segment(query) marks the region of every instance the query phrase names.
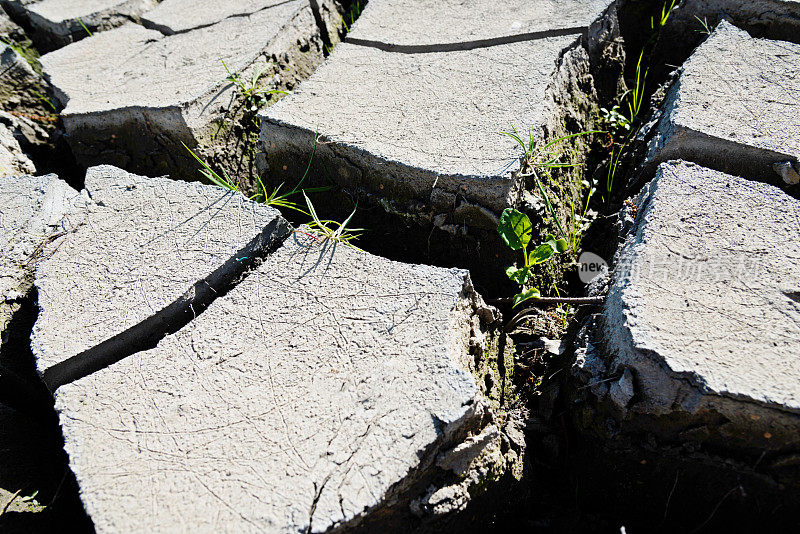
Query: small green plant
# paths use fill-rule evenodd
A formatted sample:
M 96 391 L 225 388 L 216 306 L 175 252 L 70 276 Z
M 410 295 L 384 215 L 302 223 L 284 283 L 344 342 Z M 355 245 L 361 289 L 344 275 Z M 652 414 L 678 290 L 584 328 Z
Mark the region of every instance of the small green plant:
M 364 229 L 347 228 L 357 210 L 357 205 L 344 222 L 340 223 L 336 221 L 327 219 L 320 219 L 311 201 L 306 193 L 329 191 L 331 187 L 315 187 L 300 189 L 309 173 L 317 148 L 319 135 L 315 134 L 313 149 L 305 172 L 293 189 L 285 193 L 280 193 L 283 183 L 270 192 L 266 187 L 256 171 L 258 191 L 248 199 L 274 207 L 293 210 L 310 217 L 311 221 L 306 224 L 314 235 L 308 234 L 315 239 L 325 241 L 331 241 L 344 244 L 352 248 L 359 250 L 352 242 L 360 236 Z M 223 170 L 221 175 L 187 146 L 182 143 L 184 147 L 201 166 L 200 173 L 210 182 L 220 187 L 233 191 L 239 191 L 238 184 L 232 180 Z M 306 202 L 307 211 L 288 198 L 298 193 L 302 193 Z
M 534 129 L 529 130 L 527 142 L 519 133 L 516 128 L 512 126 L 511 132 L 500 132 L 516 141 L 521 147 L 523 151 L 528 170 L 520 174 L 521 177 L 532 177 L 537 189 L 543 200 L 551 218 L 562 238 L 568 241 L 570 249 L 577 250 L 580 243 L 580 228 L 588 212 L 589 200 L 596 189 L 585 181 L 581 181 L 581 192 L 588 189 L 588 194 L 584 210 L 580 212 L 576 209 L 575 202 L 558 177 L 553 175 L 553 171 L 561 169 L 580 167 L 581 163 L 577 163 L 568 158 L 565 162 L 561 144 L 568 140 L 595 134 L 607 133 L 601 130 L 590 130 L 562 136 L 552 140 L 542 147 L 536 147 Z M 557 189 L 562 205 L 570 204 L 570 221 L 566 231 L 559 218 L 542 181 L 540 174 L 544 174 L 549 179 L 549 183 Z
M 708 23 L 706 16 L 701 19 L 695 14 L 695 19 L 700 23 L 702 29 L 696 31 L 704 35 L 710 36 L 714 32 L 714 27 Z
M 562 323 L 562 328 L 566 329 L 572 309 L 568 304 L 562 303 L 557 303 L 556 305 L 558 312 L 560 318 Z M 555 293 L 558 298 L 561 298 L 561 294 L 557 285 L 553 283 L 553 288 Z
M 644 50 L 641 51 L 636 68 L 636 77 L 634 89 L 626 94 L 630 97 L 627 103 L 629 112 L 628 121 L 632 124 L 636 121 L 639 116 L 645 92 L 646 79 L 649 71 L 649 67 L 643 68 L 642 62 L 644 57 Z
M 219 58 L 228 76 L 225 80 L 230 82 L 237 87 L 245 102 L 247 108 L 252 112 L 256 111 L 267 103 L 271 95 L 280 94 L 284 95 L 289 94 L 285 91 L 279 90 L 271 90 L 259 87 L 258 84 L 264 73 L 265 68 L 257 68 L 250 80 L 244 80 L 237 74 L 231 71 L 223 59 Z
M 234 191 L 239 191 L 238 184 L 230 179 L 225 171 L 222 169 L 222 175 L 218 174 L 210 165 L 201 158 L 184 143 L 182 142 L 182 144 L 186 149 L 201 166 L 200 173 L 208 180 L 215 185 Z
M 646 94 L 645 90 L 650 61 L 660 39 L 662 30 L 668 21 L 675 8 L 677 0 L 665 0 L 660 13 L 650 19 L 651 34 L 647 42 L 641 51 L 636 66 L 636 75 L 634 87 L 623 94 L 619 101 L 625 102 L 627 109 L 627 116 L 620 113 L 619 106 L 615 106 L 611 111 L 606 110 L 603 118 L 617 128 L 612 130 L 612 141 L 609 154 L 609 164 L 606 181 L 606 192 L 610 198 L 614 185 L 616 176 L 623 153 L 641 126 L 640 116 L 641 110 Z
M 329 190 L 329 187 L 300 188 L 308 175 L 316 151 L 317 141 L 316 137 L 310 160 L 305 172 L 295 187 L 286 193 L 279 193 L 284 184 L 278 185 L 273 191 L 268 191 L 257 171 L 255 174 L 258 186 L 255 194 L 248 199 L 271 206 L 289 209 L 308 215 L 309 213 L 300 208 L 298 204 L 288 198 L 300 192 L 320 192 Z M 221 176 L 211 166 L 187 146 L 182 143 L 186 149 L 201 166 L 200 173 L 209 181 L 215 185 L 233 191 L 239 191 L 238 184 L 231 179 L 223 169 Z
M 512 298 L 514 307 L 530 299 L 538 298 L 540 294 L 539 289 L 533 286 L 534 275 L 533 268 L 550 260 L 554 255 L 562 253 L 568 249 L 568 242 L 562 238 L 558 239 L 552 235 L 548 235 L 544 242 L 529 252 L 528 248 L 531 242 L 533 227 L 527 215 L 513 208 L 507 208 L 502 213 L 498 227 L 498 231 L 504 243 L 513 250 L 521 250 L 523 258 L 523 267 L 511 266 L 506 269 L 507 277 L 521 286 L 521 290 Z
M 610 132 L 615 139 L 621 135 L 627 134 L 631 129 L 632 125 L 629 119 L 619 111 L 621 109 L 619 105 L 615 105 L 610 110 L 603 107 L 600 108 L 600 119 L 606 130 Z
M 313 220 L 306 224 L 318 237 L 324 241 L 329 241 L 341 243 L 357 250 L 361 250 L 351 242 L 358 238 L 364 230 L 360 228 L 350 229 L 348 225 L 357 211 L 357 205 L 343 223 L 331 220 L 323 220 L 319 218 L 313 205 L 307 195 L 303 192 L 308 210 L 308 213 Z
M 614 185 L 616 175 L 621 157 L 637 130 L 638 121 L 645 94 L 646 81 L 649 71 L 649 67 L 642 68 L 645 52 L 644 48 L 640 53 L 636 68 L 636 76 L 634 88 L 623 95 L 622 100 L 627 103 L 628 116 L 623 116 L 625 125 L 623 129 L 624 134 L 618 130 L 614 132 L 615 144 L 611 147 L 609 167 L 606 182 L 606 192 L 610 195 Z M 666 22 L 662 14 L 661 27 Z
M 669 18 L 675 7 L 677 0 L 673 0 L 670 2 L 669 0 L 665 0 L 661 10 L 660 16 L 657 20 L 655 17 L 651 17 L 651 30 L 657 30 L 663 27 L 667 22 Z
M 528 134 L 528 139 L 526 142 L 522 136 L 512 124 L 510 132 L 502 131 L 500 133 L 509 137 L 519 144 L 523 151 L 523 156 L 527 161 L 532 156 L 535 143 L 535 133 L 532 127 L 530 128 Z

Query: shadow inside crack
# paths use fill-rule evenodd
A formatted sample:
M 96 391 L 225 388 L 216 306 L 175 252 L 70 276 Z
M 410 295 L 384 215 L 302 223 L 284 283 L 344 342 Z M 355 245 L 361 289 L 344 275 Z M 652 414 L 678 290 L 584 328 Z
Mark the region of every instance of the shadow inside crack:
M 0 347 L 0 403 L 25 414 L 37 414 L 52 409 L 53 401 L 49 392 L 40 381 L 36 371 L 35 361 L 30 345 L 30 336 L 38 314 L 36 304 L 38 295 L 34 286 L 21 301 L 19 309 L 14 313 L 6 328 L 8 337 Z
M 0 533 L 44 533 L 53 531 L 53 525 L 64 525 L 71 532 L 92 532 L 94 529 L 81 504 L 74 475 L 69 468 L 57 415 L 53 407 L 52 398 L 39 380 L 29 342 L 32 329 L 38 314 L 36 304 L 37 296 L 35 287 L 22 302 L 9 325 L 9 338 L 0 348 Z
M 36 416 L 32 414 L 25 414 L 0 404 L 0 511 L 5 510 L 0 516 L 0 530 L 4 533 L 40 533 L 53 532 L 54 525 L 61 525 L 70 532 L 93 532 L 92 523 L 85 513 L 81 503 L 74 475 L 69 468 L 62 435 L 53 408 Z

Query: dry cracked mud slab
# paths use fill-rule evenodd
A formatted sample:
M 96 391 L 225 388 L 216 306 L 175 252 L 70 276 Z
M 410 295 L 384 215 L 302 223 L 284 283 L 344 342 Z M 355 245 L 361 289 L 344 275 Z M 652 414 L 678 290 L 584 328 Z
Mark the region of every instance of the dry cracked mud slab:
M 35 272 L 40 313 L 32 335 L 32 346 L 39 370 L 50 388 L 115 361 L 147 341 L 185 324 L 219 293 L 225 290 L 260 257 L 277 247 L 288 232 L 288 224 L 275 209 L 249 201 L 241 194 L 213 186 L 137 176 L 108 165 L 88 169 L 82 201 L 76 203 L 70 216 L 69 232 L 48 246 Z
M 83 502 L 98 532 L 203 531 L 220 529 L 241 532 L 328 532 L 377 516 L 394 506 L 408 511 L 410 500 L 429 490 L 429 480 L 440 468 L 465 462 L 439 454 L 486 424 L 482 395 L 468 370 L 469 346 L 481 299 L 473 292 L 467 271 L 397 263 L 296 232 L 248 277 L 180 331 L 163 339 L 156 348 L 131 356 L 107 368 L 58 389 L 55 396 L 72 469 L 77 478 Z M 485 439 L 467 441 L 481 445 L 467 459 L 497 451 L 499 436 L 496 429 Z
M 639 196 L 636 220 L 618 256 L 601 322 L 601 345 L 606 356 L 596 353 L 581 364 L 587 370 L 605 368 L 604 373 L 595 372 L 594 390 L 609 397 L 628 421 L 649 421 L 648 432 L 667 435 L 678 432 L 682 440 L 709 440 L 727 448 L 743 447 L 760 451 L 796 447 L 800 442 L 800 281 L 800 202 L 773 186 L 736 177 L 681 161 L 672 161 L 659 166 L 655 178 Z
M 293 0 L 286 2 L 262 2 L 265 8 L 240 16 L 227 16 L 225 9 L 215 14 L 220 18 L 209 24 L 207 18 L 193 15 L 187 20 L 204 19 L 206 23 L 192 30 L 165 36 L 161 32 L 131 24 L 98 34 L 41 57 L 45 75 L 53 85 L 56 97 L 65 108 L 61 114 L 71 147 L 78 161 L 85 165 L 106 163 L 149 175 L 171 174 L 174 178 L 196 177 L 196 164 L 181 143 L 192 147 L 208 142 L 224 127 L 223 120 L 236 95 L 235 85 L 229 82 L 225 66 L 248 81 L 257 69 L 262 69 L 279 60 L 299 71 L 312 69 L 322 59 L 321 44 L 316 48 L 308 43 L 319 41 L 319 31 L 309 2 Z M 179 2 L 184 10 L 195 10 L 194 2 Z M 252 2 L 232 2 L 236 6 L 250 6 Z M 159 20 L 157 12 L 151 20 Z
M 6 340 L 6 326 L 33 285 L 32 272 L 42 246 L 51 238 L 62 233 L 68 224 L 65 217 L 78 193 L 54 175 L 38 176 L 10 176 L 0 177 L 0 339 Z
M 498 10 L 493 2 L 480 1 L 471 3 L 373 0 L 366 7 L 348 35 L 331 56 L 299 89 L 262 113 L 261 142 L 266 153 L 269 175 L 275 184 L 299 179 L 314 148 L 315 133 L 322 135 L 313 163 L 317 175 L 328 175 L 347 192 L 371 194 L 383 201 L 389 210 L 430 218 L 432 213 L 451 213 L 462 200 L 483 210 L 469 224 L 488 228 L 497 226 L 492 213 L 519 202 L 520 185 L 514 174 L 519 167 L 520 146 L 500 132 L 516 128 L 526 136 L 532 128 L 540 138 L 560 130 L 566 114 L 581 122 L 580 105 L 570 103 L 583 95 L 581 81 L 588 77 L 588 57 L 578 41 L 611 3 L 606 1 L 513 1 Z
M 141 14 L 157 5 L 158 0 L 42 0 L 24 5 L 19 5 L 18 9 L 24 11 L 24 15 L 33 30 L 38 41 L 50 48 L 59 48 L 73 42 L 87 37 L 92 33 L 107 30 L 132 21 L 138 21 Z
M 800 181 L 798 161 L 800 154 L 800 63 L 800 44 L 752 38 L 749 34 L 724 20 L 705 43 L 701 45 L 684 65 L 682 74 L 669 91 L 662 113 L 662 117 L 649 144 L 647 157 L 649 173 L 661 162 L 676 158 L 692 161 L 721 171 L 770 182 L 776 185 Z

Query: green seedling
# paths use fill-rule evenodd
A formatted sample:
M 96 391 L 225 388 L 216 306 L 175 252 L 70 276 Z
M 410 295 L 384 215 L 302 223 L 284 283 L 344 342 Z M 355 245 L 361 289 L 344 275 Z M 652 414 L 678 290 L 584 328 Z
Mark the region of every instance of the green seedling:
M 535 134 L 533 128 L 530 129 L 528 133 L 528 141 L 526 142 L 516 128 L 512 125 L 512 132 L 501 131 L 500 133 L 509 137 L 519 144 L 523 150 L 524 158 L 527 160 L 532 156 L 535 142 Z
M 315 135 L 315 141 L 310 160 L 305 172 L 298 184 L 291 190 L 285 193 L 280 192 L 284 184 L 278 186 L 270 192 L 266 187 L 256 171 L 256 178 L 258 187 L 256 193 L 248 199 L 274 207 L 290 209 L 308 215 L 310 214 L 304 210 L 288 198 L 300 192 L 320 192 L 327 191 L 331 187 L 318 187 L 299 189 L 308 175 L 316 150 L 317 143 Z M 207 180 L 215 185 L 233 191 L 239 191 L 238 184 L 229 178 L 224 169 L 221 175 L 186 145 L 182 143 L 185 148 L 201 166 L 200 172 Z
M 231 71 L 223 59 L 219 58 L 228 76 L 225 80 L 237 87 L 240 93 L 245 100 L 247 106 L 252 112 L 264 106 L 271 95 L 280 94 L 284 95 L 289 94 L 285 91 L 279 90 L 271 90 L 263 88 L 259 88 L 258 84 L 264 73 L 264 68 L 259 68 L 255 70 L 251 80 L 244 80 L 237 74 Z
M 607 130 L 611 133 L 614 138 L 624 137 L 627 133 L 631 131 L 632 124 L 628 118 L 620 112 L 620 105 L 614 105 L 611 110 L 601 107 L 600 110 L 600 120 Z
M 633 124 L 639 116 L 645 92 L 646 79 L 649 71 L 649 67 L 643 69 L 642 63 L 644 56 L 644 50 L 641 51 L 637 64 L 636 71 L 636 82 L 633 90 L 628 93 L 630 97 L 627 103 L 629 114 L 627 118 L 629 123 Z
M 569 320 L 569 316 L 572 310 L 570 306 L 566 304 L 562 303 L 557 303 L 556 306 L 562 322 L 562 328 L 566 328 Z M 561 294 L 557 285 L 553 283 L 553 288 L 558 298 L 561 298 Z
M 590 130 L 562 136 L 552 140 L 540 148 L 535 146 L 535 134 L 531 128 L 527 141 L 520 135 L 516 128 L 512 126 L 512 132 L 500 132 L 515 140 L 522 148 L 528 170 L 520 174 L 520 177 L 532 177 L 535 184 L 547 208 L 548 213 L 557 227 L 561 237 L 568 241 L 571 248 L 577 249 L 579 245 L 579 229 L 588 211 L 589 196 L 586 202 L 586 208 L 583 212 L 580 220 L 576 219 L 578 214 L 571 196 L 558 179 L 551 171 L 555 169 L 566 169 L 579 167 L 583 164 L 565 159 L 560 146 L 565 141 L 595 134 L 607 133 L 603 130 Z M 549 178 L 550 182 L 558 191 L 561 204 L 571 206 L 570 212 L 571 216 L 567 232 L 561 222 L 540 177 L 541 172 Z M 594 189 L 589 187 L 589 195 L 594 194 Z M 582 186 L 587 185 L 584 180 Z
M 649 71 L 647 64 L 651 60 L 661 36 L 663 28 L 667 23 L 676 6 L 677 0 L 665 0 L 660 13 L 655 17 L 650 17 L 651 35 L 642 49 L 636 65 L 636 76 L 634 88 L 621 96 L 620 101 L 626 101 L 627 109 L 627 115 L 625 121 L 629 127 L 625 127 L 625 134 L 623 138 L 611 146 L 609 165 L 606 182 L 606 192 L 610 195 L 614 186 L 616 174 L 618 170 L 620 161 L 625 150 L 641 127 L 640 114 L 645 95 L 646 82 Z M 647 61 L 644 60 L 647 51 Z M 703 25 L 708 29 L 707 24 Z
M 310 158 L 304 174 L 296 186 L 291 190 L 285 193 L 280 193 L 283 183 L 273 190 L 269 192 L 257 172 L 256 175 L 258 190 L 250 199 L 273 207 L 289 209 L 296 211 L 310 217 L 311 221 L 306 224 L 313 233 L 308 235 L 317 240 L 328 241 L 344 244 L 352 248 L 359 250 L 352 242 L 360 236 L 364 229 L 348 227 L 357 210 L 357 205 L 344 222 L 340 223 L 336 221 L 320 218 L 306 193 L 329 191 L 331 187 L 324 187 L 300 188 L 308 175 L 315 155 L 319 136 L 315 135 L 314 144 Z M 200 173 L 210 182 L 220 187 L 233 191 L 240 191 L 238 186 L 223 170 L 221 175 L 187 146 L 183 144 L 186 149 L 201 166 Z M 305 198 L 307 210 L 302 208 L 288 197 L 301 192 Z
M 303 192 L 307 204 L 308 212 L 312 219 L 307 225 L 316 236 L 310 236 L 316 239 L 318 238 L 323 241 L 330 241 L 343 244 L 357 250 L 361 250 L 352 243 L 356 239 L 360 236 L 364 229 L 358 228 L 352 229 L 347 227 L 356 212 L 357 205 L 344 222 L 340 223 L 332 220 L 323 220 L 319 218 L 313 205 L 307 195 Z
M 628 96 L 627 101 L 628 116 L 624 118 L 627 125 L 626 132 L 616 149 L 612 146 L 610 157 L 610 161 L 606 182 L 606 191 L 609 195 L 613 188 L 620 160 L 630 141 L 638 130 L 638 120 L 645 94 L 646 79 L 649 71 L 649 67 L 643 68 L 644 48 L 640 54 L 637 64 L 636 71 L 636 83 L 633 89 L 627 92 L 623 95 L 623 99 Z
M 284 184 L 279 184 L 272 192 L 268 192 L 262 181 L 257 171 L 256 176 L 258 187 L 257 193 L 249 199 L 275 207 L 290 209 L 310 216 L 310 214 L 299 207 L 297 203 L 289 200 L 289 197 L 301 191 L 308 193 L 329 191 L 331 187 L 316 187 L 301 189 L 301 186 L 309 174 L 316 152 L 319 141 L 319 135 L 315 133 L 311 156 L 303 175 L 293 189 L 286 193 L 281 194 L 280 191 Z
M 709 24 L 705 16 L 702 20 L 695 14 L 695 19 L 699 22 L 703 29 L 699 30 L 695 30 L 699 33 L 709 36 L 713 33 L 714 29 L 712 25 Z
M 568 249 L 568 242 L 562 238 L 558 239 L 554 236 L 548 235 L 544 242 L 529 252 L 528 248 L 531 241 L 533 227 L 527 215 L 513 208 L 507 208 L 502 213 L 498 227 L 498 231 L 504 243 L 513 250 L 521 250 L 523 258 L 523 267 L 511 266 L 506 269 L 506 273 L 509 278 L 521 286 L 521 290 L 513 298 L 513 306 L 515 307 L 526 301 L 541 296 L 538 288 L 532 286 L 533 278 L 533 267 L 549 261 L 554 255 L 562 253 Z

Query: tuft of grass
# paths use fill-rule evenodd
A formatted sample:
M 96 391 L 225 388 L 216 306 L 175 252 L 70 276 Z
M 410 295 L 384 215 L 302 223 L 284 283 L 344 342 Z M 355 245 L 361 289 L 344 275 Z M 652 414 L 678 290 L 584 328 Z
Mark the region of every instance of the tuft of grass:
M 528 169 L 519 176 L 532 178 L 552 220 L 559 232 L 559 236 L 567 241 L 570 249 L 577 250 L 580 244 L 581 228 L 588 212 L 589 201 L 596 190 L 594 186 L 585 181 L 582 182 L 580 196 L 584 189 L 588 191 L 584 209 L 580 212 L 576 207 L 576 203 L 571 194 L 554 174 L 554 170 L 574 168 L 583 165 L 565 157 L 561 145 L 569 140 L 592 135 L 607 133 L 603 130 L 590 130 L 562 136 L 552 140 L 540 148 L 536 147 L 534 131 L 530 129 L 527 141 L 520 135 L 516 128 L 512 126 L 511 131 L 501 133 L 513 139 L 521 146 Z M 559 198 L 561 205 L 570 205 L 570 217 L 568 227 L 564 228 L 544 185 L 543 176 L 547 178 L 550 184 L 558 191 Z
M 350 32 L 350 28 L 361 14 L 363 7 L 360 0 L 355 1 L 350 3 L 349 9 L 347 14 L 349 17 L 350 24 L 347 23 L 345 16 L 340 16 L 341 22 L 346 34 Z
M 361 250 L 352 243 L 363 233 L 364 229 L 348 227 L 357 210 L 357 205 L 344 222 L 340 223 L 336 221 L 320 218 L 307 193 L 329 191 L 331 187 L 314 187 L 300 189 L 309 173 L 317 148 L 319 135 L 315 134 L 314 144 L 309 162 L 303 175 L 293 189 L 285 193 L 280 192 L 284 184 L 281 184 L 269 192 L 257 172 L 256 177 L 259 191 L 248 199 L 274 207 L 288 209 L 302 213 L 312 219 L 306 224 L 313 233 L 312 238 L 319 240 L 341 243 L 357 250 Z M 184 147 L 202 167 L 198 170 L 207 180 L 215 185 L 232 191 L 239 192 L 238 184 L 234 181 L 223 171 L 220 175 L 213 168 L 186 145 L 182 143 Z M 301 193 L 305 199 L 306 210 L 289 198 L 297 193 Z
M 214 170 L 210 165 L 201 158 L 184 143 L 181 143 L 184 147 L 202 167 L 200 170 L 201 175 L 215 185 L 233 191 L 239 191 L 238 184 L 230 179 L 225 171 L 223 170 L 221 175 Z
M 256 176 L 258 187 L 256 194 L 249 198 L 252 200 L 276 207 L 290 209 L 310 216 L 310 214 L 299 207 L 297 203 L 289 200 L 289 197 L 299 192 L 305 192 L 309 193 L 329 191 L 331 187 L 316 187 L 301 189 L 300 188 L 310 172 L 311 165 L 315 157 L 319 139 L 319 134 L 315 132 L 314 142 L 311 155 L 308 163 L 303 175 L 293 189 L 286 193 L 281 194 L 280 191 L 284 183 L 279 184 L 272 192 L 268 192 L 262 181 L 257 171 Z
M 355 0 L 350 2 L 346 13 L 340 14 L 339 18 L 341 23 L 338 31 L 340 40 L 343 40 L 346 35 L 350 32 L 352 26 L 361 14 L 367 2 L 366 0 Z M 331 55 L 332 52 L 336 45 L 323 44 L 326 57 Z
M 674 0 L 670 1 L 666 0 L 662 7 L 659 18 L 651 17 L 651 30 L 655 31 L 659 29 L 664 27 L 672 13 L 678 0 Z
M 637 62 L 635 83 L 633 89 L 627 91 L 620 97 L 620 101 L 625 101 L 627 109 L 627 117 L 613 111 L 619 111 L 619 106 L 615 106 L 611 111 L 605 110 L 606 118 L 613 128 L 612 133 L 612 141 L 609 154 L 609 165 L 606 180 L 606 191 L 608 198 L 604 197 L 605 202 L 609 200 L 615 183 L 615 178 L 619 168 L 619 164 L 624 152 L 641 127 L 640 113 L 646 94 L 645 90 L 650 61 L 660 39 L 662 30 L 667 23 L 676 6 L 677 0 L 665 0 L 659 14 L 650 19 L 651 34 L 647 42 L 641 51 Z
M 319 218 L 312 203 L 304 191 L 303 196 L 305 197 L 308 213 L 313 220 L 306 225 L 322 240 L 340 243 L 360 251 L 362 250 L 352 243 L 356 239 L 363 233 L 364 229 L 358 228 L 347 228 L 357 210 L 357 204 L 354 208 L 350 215 L 341 223 L 331 220 L 324 220 Z
M 696 14 L 694 17 L 700 24 L 702 28 L 701 30 L 695 30 L 699 33 L 709 36 L 713 33 L 714 27 L 708 22 L 706 16 L 701 20 Z
M 528 132 L 528 139 L 526 142 L 522 136 L 512 124 L 510 132 L 502 131 L 500 133 L 507 136 L 519 144 L 523 152 L 523 156 L 526 161 L 532 156 L 535 142 L 535 133 L 533 128 L 530 128 Z
M 228 76 L 225 80 L 236 86 L 245 101 L 245 107 L 250 111 L 256 111 L 267 103 L 271 95 L 280 94 L 284 95 L 289 94 L 285 91 L 273 89 L 268 89 L 259 87 L 259 81 L 263 77 L 265 68 L 257 68 L 250 80 L 244 80 L 237 74 L 231 71 L 223 59 L 219 58 Z

